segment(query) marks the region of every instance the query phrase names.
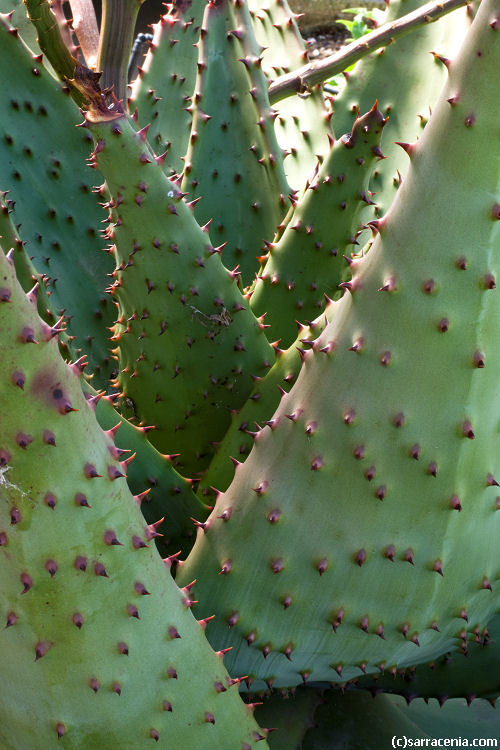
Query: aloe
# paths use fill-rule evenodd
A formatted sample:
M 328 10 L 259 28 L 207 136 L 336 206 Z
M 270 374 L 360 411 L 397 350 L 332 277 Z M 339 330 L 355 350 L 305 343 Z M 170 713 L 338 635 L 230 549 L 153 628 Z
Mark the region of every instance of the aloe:
M 105 0 L 100 30 L 87 0 L 72 0 L 74 22 L 65 20 L 61 3 L 0 1 L 0 352 L 0 618 L 0 664 L 5 686 L 0 695 L 0 744 L 7 750 L 47 747 L 87 748 L 198 747 L 218 749 L 384 747 L 395 737 L 491 737 L 498 733 L 499 590 L 498 297 L 500 216 L 497 78 L 500 67 L 500 2 L 488 0 L 466 8 L 464 0 L 425 5 L 393 0 L 381 25 L 324 62 L 312 64 L 287 0 L 186 0 L 166 7 L 141 68 L 126 77 L 139 3 Z M 338 97 L 324 96 L 323 81 L 350 68 Z M 377 740 L 363 732 L 362 723 L 377 727 Z

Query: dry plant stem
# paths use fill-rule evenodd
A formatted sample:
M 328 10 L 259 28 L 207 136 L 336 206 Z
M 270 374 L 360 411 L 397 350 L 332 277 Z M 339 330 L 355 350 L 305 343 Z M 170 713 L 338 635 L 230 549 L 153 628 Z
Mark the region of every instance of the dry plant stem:
M 66 19 L 63 8 L 63 0 L 51 0 L 50 6 L 58 22 L 62 38 L 67 47 L 73 55 L 76 53 L 72 36 L 70 22 Z
M 100 40 L 97 62 L 97 70 L 102 71 L 101 85 L 103 89 L 113 87 L 114 94 L 118 100 L 125 100 L 127 95 L 127 84 L 128 64 L 133 43 L 137 15 L 143 0 L 103 0 Z
M 88 67 L 94 69 L 96 65 L 99 46 L 99 32 L 94 8 L 92 0 L 70 0 L 70 4 L 73 18 L 73 28 L 76 34 L 82 52 Z
M 386 46 L 413 30 L 435 21 L 456 9 L 468 4 L 468 0 L 442 0 L 442 2 L 432 2 L 392 23 L 384 25 L 346 46 L 336 53 L 322 60 L 305 65 L 297 71 L 279 77 L 271 85 L 269 89 L 269 99 L 272 104 L 297 93 L 306 93 L 310 87 L 323 82 L 329 78 L 341 72 L 362 58 L 381 47 Z

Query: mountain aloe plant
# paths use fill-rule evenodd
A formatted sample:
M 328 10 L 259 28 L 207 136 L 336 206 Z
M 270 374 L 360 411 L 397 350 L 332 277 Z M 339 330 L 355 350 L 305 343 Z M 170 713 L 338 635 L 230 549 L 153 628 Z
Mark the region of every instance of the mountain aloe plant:
M 406 0 L 391 1 L 386 23 L 323 62 L 311 64 L 294 15 L 284 0 L 186 0 L 170 4 L 156 25 L 146 58 L 127 80 L 138 3 L 134 0 L 105 0 L 100 31 L 90 0 L 71 0 L 72 23 L 59 2 L 0 0 L 0 398 L 0 672 L 0 747 L 5 750 L 178 747 L 232 750 L 385 746 L 395 737 L 496 737 L 500 727 L 495 701 L 500 692 L 500 554 L 499 354 L 500 148 L 499 136 L 500 0 L 450 0 L 425 6 Z M 322 81 L 355 63 L 336 97 L 324 93 Z M 358 729 L 367 720 L 377 736 Z

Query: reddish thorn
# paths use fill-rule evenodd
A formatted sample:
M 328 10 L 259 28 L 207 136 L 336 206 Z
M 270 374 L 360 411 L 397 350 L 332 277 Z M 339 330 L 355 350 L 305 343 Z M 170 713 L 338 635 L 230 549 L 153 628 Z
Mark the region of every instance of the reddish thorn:
M 117 479 L 125 477 L 126 475 L 121 472 L 115 465 L 112 465 L 108 466 L 108 475 L 111 481 L 113 481 Z M 126 463 L 126 461 L 125 461 L 121 463 Z M 126 459 L 129 460 L 131 459 Z
M 431 53 L 436 61 L 440 62 L 441 63 L 447 68 L 449 68 L 451 63 L 449 59 L 432 51 L 431 52 Z
M 54 576 L 58 569 L 58 565 L 56 561 L 52 559 L 48 559 L 45 563 L 44 567 L 50 575 L 52 577 Z
M 405 551 L 405 552 L 403 556 L 403 559 L 413 565 L 414 565 L 414 554 L 413 550 L 410 548 Z
M 203 630 L 205 630 L 208 623 L 209 622 L 215 618 L 215 615 L 212 615 L 197 621 L 200 626 Z
M 84 618 L 79 612 L 73 614 L 72 619 L 73 624 L 80 630 L 84 623 Z
M 163 535 L 157 532 L 155 529 L 165 521 L 164 517 L 158 521 L 151 524 L 145 527 L 145 536 L 148 541 L 153 539 L 157 537 L 162 537 Z
M 86 477 L 90 479 L 93 478 L 97 478 L 103 476 L 99 474 L 98 473 L 94 465 L 87 463 L 84 467 L 84 473 Z
M 440 560 L 436 560 L 433 565 L 433 571 L 437 572 L 439 575 L 444 576 L 444 574 L 442 568 L 442 564 Z
M 23 572 L 20 577 L 21 583 L 23 584 L 24 588 L 21 594 L 25 594 L 26 593 L 31 589 L 33 585 L 33 581 L 32 579 L 27 573 Z
M 416 147 L 416 143 L 396 142 L 395 142 L 397 146 L 398 145 L 407 153 L 410 158 L 413 156 Z
M 104 577 L 108 577 L 105 567 L 102 563 L 98 562 L 94 564 L 94 572 L 96 576 Z
M 126 610 L 129 617 L 133 617 L 137 619 L 140 619 L 138 609 L 134 604 L 127 604 L 126 606 Z
M 360 567 L 366 562 L 367 556 L 365 549 L 361 549 L 356 553 L 355 557 L 355 561 Z
M 459 497 L 455 494 L 453 494 L 450 498 L 450 506 L 453 510 L 457 510 L 459 513 L 462 509 L 462 506 Z
M 114 531 L 112 530 L 107 530 L 104 535 L 104 540 L 107 545 L 112 546 L 124 546 L 118 540 Z
M 80 507 L 84 507 L 89 508 L 91 507 L 88 502 L 87 497 L 82 493 L 77 493 L 75 496 L 75 504 Z
M 141 493 L 135 496 L 134 497 L 135 502 L 140 506 L 142 502 L 146 497 L 151 490 L 151 488 L 148 488 L 148 489 Z
M 220 572 L 219 570 L 219 575 L 225 575 L 229 573 L 231 571 L 232 567 L 232 560 L 230 559 L 226 559 L 222 564 Z
M 469 439 L 473 439 L 475 438 L 475 434 L 473 430 L 471 422 L 467 420 L 463 423 L 462 427 L 462 431 L 463 435 Z
M 35 649 L 35 662 L 42 658 L 47 654 L 51 647 L 52 647 L 53 643 L 46 641 L 41 641 L 36 644 Z
M 76 569 L 85 572 L 87 567 L 87 558 L 83 556 L 77 556 L 75 559 L 74 565 Z
M 388 559 L 393 562 L 394 560 L 395 552 L 396 554 L 395 546 L 391 544 L 385 549 L 384 553 L 384 557 Z
M 270 566 L 273 572 L 273 574 L 277 574 L 281 572 L 283 570 L 284 566 L 283 560 L 282 558 L 278 558 L 276 559 L 272 559 L 270 562 Z
M 7 616 L 5 628 L 8 628 L 16 624 L 19 618 L 18 617 L 14 612 L 9 612 Z

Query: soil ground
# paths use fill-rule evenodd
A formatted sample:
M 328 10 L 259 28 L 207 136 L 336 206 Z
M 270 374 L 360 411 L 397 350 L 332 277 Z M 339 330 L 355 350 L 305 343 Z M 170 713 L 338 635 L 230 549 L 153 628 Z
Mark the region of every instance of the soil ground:
M 340 25 L 330 25 L 328 26 L 303 32 L 303 36 L 307 44 L 309 57 L 311 61 L 329 56 L 346 44 L 346 40 L 349 35 L 348 29 Z

